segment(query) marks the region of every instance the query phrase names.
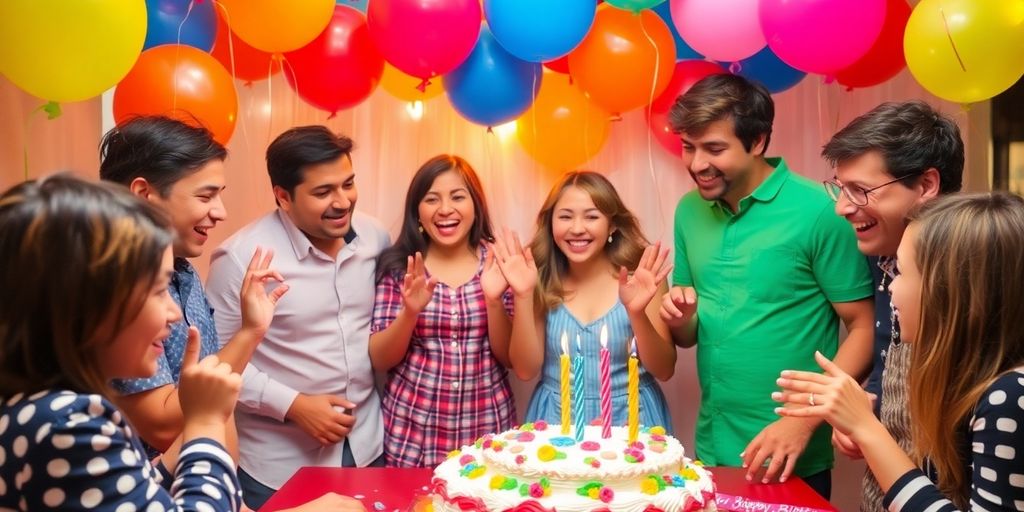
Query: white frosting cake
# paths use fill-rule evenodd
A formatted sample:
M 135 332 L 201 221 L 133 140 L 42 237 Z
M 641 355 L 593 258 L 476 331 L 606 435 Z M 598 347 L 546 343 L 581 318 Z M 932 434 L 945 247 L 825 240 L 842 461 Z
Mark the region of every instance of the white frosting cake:
M 600 426 L 586 426 L 582 442 L 577 443 L 572 434 L 562 435 L 558 425 L 547 425 L 541 421 L 499 434 L 484 436 L 475 443 L 452 453 L 449 459 L 434 469 L 434 512 L 504 511 L 525 512 L 576 512 L 605 510 L 613 512 L 687 512 L 716 510 L 712 477 L 706 469 L 686 458 L 681 444 L 659 427 L 641 430 L 635 443 L 629 445 L 626 427 L 612 427 L 610 439 L 602 439 Z

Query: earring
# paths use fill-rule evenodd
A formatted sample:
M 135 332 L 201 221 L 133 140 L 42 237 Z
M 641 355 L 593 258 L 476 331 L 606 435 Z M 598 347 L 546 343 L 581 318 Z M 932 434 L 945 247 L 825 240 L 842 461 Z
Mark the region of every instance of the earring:
M 613 242 L 613 235 L 610 233 L 608 237 L 607 241 L 609 244 Z
M 424 233 L 424 229 L 422 225 L 419 225 L 418 228 L 419 233 L 423 234 Z

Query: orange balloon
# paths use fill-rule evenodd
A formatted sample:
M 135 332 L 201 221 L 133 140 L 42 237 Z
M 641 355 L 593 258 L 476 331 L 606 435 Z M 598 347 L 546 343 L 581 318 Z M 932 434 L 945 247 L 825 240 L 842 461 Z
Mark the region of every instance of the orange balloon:
M 165 115 L 195 125 L 201 125 L 210 130 L 217 141 L 226 145 L 233 132 L 237 116 L 237 95 L 232 77 L 222 65 L 209 54 L 191 46 L 181 45 L 162 45 L 144 51 L 126 77 L 119 83 L 114 92 L 113 109 L 115 121 L 119 124 L 137 115 Z
M 380 85 L 390 94 L 396 98 L 407 101 L 425 101 L 441 94 L 444 90 L 440 80 L 433 80 L 422 92 L 418 88 L 423 80 L 417 77 L 413 77 L 404 73 L 385 61 L 385 65 Z
M 611 116 L 607 111 L 589 102 L 582 92 L 572 83 L 567 75 L 550 72 L 545 72 L 538 95 L 529 109 L 516 121 L 517 137 L 524 150 L 535 159 L 552 170 L 559 172 L 569 171 L 586 162 L 598 153 L 608 138 Z
M 215 41 L 210 53 L 215 58 L 236 78 L 248 82 L 261 80 L 281 71 L 280 62 L 274 59 L 272 54 L 256 49 L 243 41 L 231 31 L 226 22 L 220 8 L 217 8 L 217 31 Z
M 568 55 L 570 73 L 593 102 L 614 113 L 622 113 L 649 104 L 663 92 L 670 82 L 674 68 L 676 54 L 674 37 L 665 22 L 655 13 L 650 10 L 643 10 L 638 14 L 604 5 L 598 9 L 592 28 L 580 45 Z
M 304 46 L 316 38 L 325 29 L 332 18 L 336 0 L 218 0 L 226 13 L 226 19 L 235 34 L 255 48 L 264 51 L 274 53 L 292 51 Z

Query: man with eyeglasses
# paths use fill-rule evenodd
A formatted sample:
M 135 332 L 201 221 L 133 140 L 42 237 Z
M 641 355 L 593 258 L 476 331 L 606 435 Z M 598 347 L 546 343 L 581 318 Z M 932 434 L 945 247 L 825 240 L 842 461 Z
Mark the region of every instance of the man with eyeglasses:
M 696 455 L 708 464 L 747 467 L 747 478 L 766 483 L 796 474 L 827 499 L 831 492 L 831 470 L 834 460 L 830 429 L 819 420 L 777 416 L 771 395 L 781 370 L 792 368 L 815 370 L 814 354 L 816 350 L 835 360 L 843 369 L 855 375 L 867 370 L 871 353 L 873 312 L 870 272 L 845 222 L 833 214 L 833 204 L 816 183 L 790 171 L 782 158 L 765 158 L 772 128 L 775 105 L 766 89 L 737 75 L 722 74 L 700 80 L 672 106 L 670 122 L 683 141 L 682 163 L 697 187 L 680 200 L 675 215 L 675 268 L 671 290 L 664 297 L 660 314 L 672 330 L 673 340 L 682 347 L 696 346 L 701 399 L 696 428 Z M 838 324 L 841 319 L 850 333 L 840 347 Z
M 888 288 L 896 272 L 895 255 L 907 224 L 906 215 L 921 204 L 942 195 L 958 191 L 961 186 L 964 161 L 964 147 L 957 124 L 919 100 L 901 103 L 885 103 L 859 117 L 835 134 L 823 148 L 822 155 L 835 169 L 835 178 L 824 182 L 826 190 L 836 202 L 835 212 L 847 220 L 854 229 L 859 250 L 870 258 L 875 292 L 875 329 L 872 371 L 865 386 L 866 390 L 876 395 L 876 413 L 903 449 L 909 453 L 911 449 L 909 413 L 907 407 L 907 382 L 911 347 L 900 343 L 898 320 L 892 307 Z M 861 511 L 882 511 L 882 492 L 869 470 L 863 479 Z M 843 453 L 854 458 L 862 458 L 859 449 L 843 434 L 835 432 L 832 443 Z

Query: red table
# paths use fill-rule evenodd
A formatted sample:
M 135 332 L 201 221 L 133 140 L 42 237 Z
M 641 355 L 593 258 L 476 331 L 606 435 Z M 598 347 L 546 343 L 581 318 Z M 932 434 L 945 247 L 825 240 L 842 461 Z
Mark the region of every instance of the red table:
M 299 505 L 331 491 L 360 498 L 369 512 L 376 512 L 375 503 L 384 504 L 383 512 L 406 512 L 415 498 L 428 492 L 433 469 L 361 468 L 341 468 L 303 467 L 265 504 L 261 511 L 272 511 Z M 710 468 L 713 474 L 720 493 L 755 502 L 789 506 L 777 508 L 781 510 L 799 511 L 801 507 L 834 511 L 833 507 L 798 478 L 793 478 L 785 483 L 765 484 L 750 484 L 744 479 L 745 470 L 738 468 Z M 742 507 L 729 507 L 724 510 L 747 510 Z M 749 510 L 764 509 L 751 506 Z

